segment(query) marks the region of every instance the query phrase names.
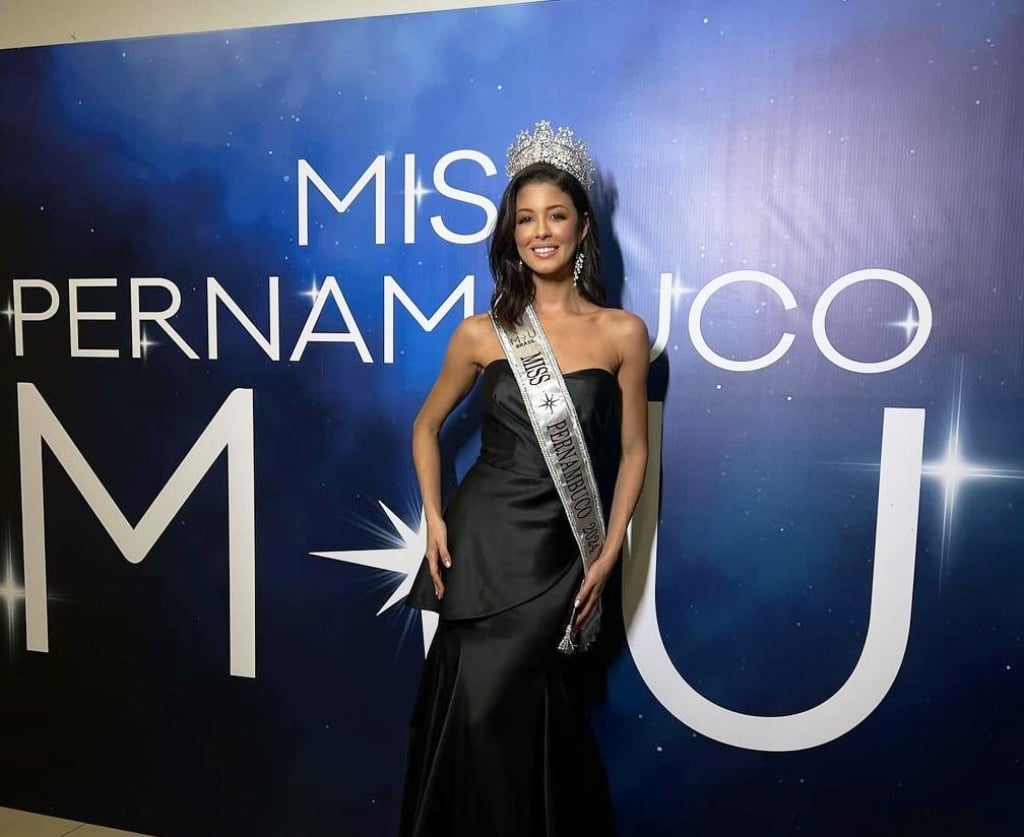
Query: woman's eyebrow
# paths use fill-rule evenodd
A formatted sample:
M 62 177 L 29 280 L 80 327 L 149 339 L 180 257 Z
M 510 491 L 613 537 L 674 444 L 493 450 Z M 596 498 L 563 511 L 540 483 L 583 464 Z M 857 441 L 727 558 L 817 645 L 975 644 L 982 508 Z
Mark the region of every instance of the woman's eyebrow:
M 546 207 L 545 212 L 553 209 L 567 209 L 566 205 L 558 203 L 560 204 L 554 204 Z M 517 213 L 524 212 L 528 212 L 535 211 L 531 208 L 524 208 L 526 207 L 517 209 Z

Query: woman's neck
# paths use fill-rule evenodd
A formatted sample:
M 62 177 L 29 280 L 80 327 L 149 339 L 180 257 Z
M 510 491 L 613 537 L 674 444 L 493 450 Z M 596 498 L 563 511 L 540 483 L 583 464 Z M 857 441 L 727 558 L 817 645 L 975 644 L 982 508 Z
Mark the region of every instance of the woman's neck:
M 567 281 L 554 282 L 548 281 L 539 281 L 534 279 L 534 295 L 533 306 L 539 315 L 565 313 L 574 311 L 580 301 L 580 297 L 573 285 Z

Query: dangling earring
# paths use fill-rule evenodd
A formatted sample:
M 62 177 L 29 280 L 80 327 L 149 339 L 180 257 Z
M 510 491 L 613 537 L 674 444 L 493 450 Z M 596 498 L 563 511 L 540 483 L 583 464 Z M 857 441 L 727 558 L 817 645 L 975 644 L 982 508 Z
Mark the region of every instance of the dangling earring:
M 578 287 L 580 276 L 581 278 L 585 258 L 585 254 L 581 248 L 577 253 L 574 266 L 572 286 L 576 288 Z

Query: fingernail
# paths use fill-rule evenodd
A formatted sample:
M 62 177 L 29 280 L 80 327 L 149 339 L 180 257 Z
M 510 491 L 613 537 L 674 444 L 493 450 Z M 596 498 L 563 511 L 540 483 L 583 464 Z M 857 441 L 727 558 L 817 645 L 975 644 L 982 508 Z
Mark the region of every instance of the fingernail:
M 574 602 L 574 607 L 578 608 L 579 607 L 581 602 L 579 601 L 581 600 L 577 599 Z
M 445 559 L 443 562 L 446 567 L 446 568 L 450 568 L 451 564 L 450 560 Z

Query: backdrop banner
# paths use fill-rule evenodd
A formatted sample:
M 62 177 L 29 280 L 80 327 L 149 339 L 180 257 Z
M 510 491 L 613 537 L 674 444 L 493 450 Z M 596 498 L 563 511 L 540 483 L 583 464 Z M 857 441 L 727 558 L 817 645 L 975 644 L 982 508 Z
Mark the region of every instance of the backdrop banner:
M 1024 775 L 1024 277 L 1024 2 L 725 2 L 564 1 L 0 52 L 0 357 L 0 637 L 0 804 L 166 835 L 390 835 L 396 827 L 407 727 L 420 668 L 437 623 L 402 603 L 424 551 L 425 531 L 410 453 L 411 425 L 458 321 L 489 306 L 486 242 L 504 184 L 504 153 L 516 132 L 546 118 L 585 137 L 600 167 L 594 196 L 610 300 L 643 316 L 651 331 L 651 465 L 623 564 L 605 600 L 605 633 L 593 656 L 596 726 L 623 835 L 1015 834 Z M 473 394 L 443 430 L 446 492 L 477 455 L 479 402 Z

